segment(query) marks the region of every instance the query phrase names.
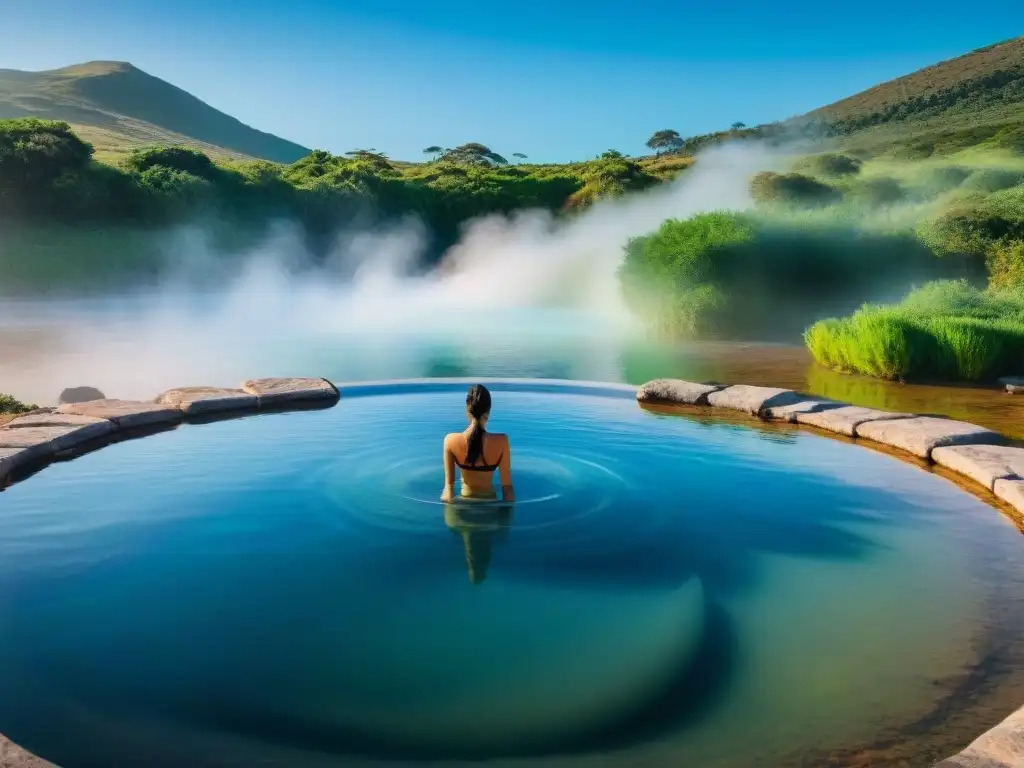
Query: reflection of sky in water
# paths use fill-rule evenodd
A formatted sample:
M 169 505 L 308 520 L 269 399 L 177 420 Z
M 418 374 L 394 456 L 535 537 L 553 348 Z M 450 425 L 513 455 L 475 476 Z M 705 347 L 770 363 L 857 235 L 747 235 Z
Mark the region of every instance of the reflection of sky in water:
M 1016 537 L 990 508 L 933 476 L 880 454 L 806 434 L 768 435 L 736 426 L 704 424 L 641 412 L 627 391 L 606 397 L 494 386 L 494 428 L 512 435 L 518 504 L 511 514 L 454 513 L 440 505 L 440 435 L 463 424 L 462 388 L 434 385 L 430 391 L 407 384 L 401 396 L 354 390 L 334 409 L 186 427 L 57 465 L 0 495 L 6 523 L 0 534 L 0 731 L 72 766 L 109 765 L 114 742 L 133 756 L 188 756 L 190 765 L 251 765 L 257 755 L 299 766 L 328 765 L 330 753 L 442 755 L 556 750 L 565 756 L 615 748 L 628 757 L 710 766 L 775 764 L 798 753 L 872 741 L 928 713 L 948 688 L 942 682 L 974 665 L 980 624 L 1019 628 L 1019 607 L 993 599 L 999 588 L 1019 592 L 1024 566 Z

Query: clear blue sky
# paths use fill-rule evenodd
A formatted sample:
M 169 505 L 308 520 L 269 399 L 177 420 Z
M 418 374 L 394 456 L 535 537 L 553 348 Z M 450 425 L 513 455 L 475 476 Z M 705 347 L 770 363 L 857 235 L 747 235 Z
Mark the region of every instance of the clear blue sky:
M 686 136 L 723 128 L 736 120 L 754 124 L 798 114 L 938 60 L 1024 33 L 1023 0 L 990 0 L 971 6 L 940 0 L 863 0 L 853 3 L 730 0 L 689 4 L 681 0 L 505 0 L 410 2 L 394 0 L 3 0 L 0 4 L 0 68 L 45 69 L 96 59 L 125 60 L 181 87 L 248 124 L 309 146 L 338 152 L 370 146 L 401 159 L 419 159 L 423 147 L 478 141 L 507 156 L 520 151 L 541 162 L 589 158 L 610 147 L 636 155 L 653 130 L 672 127 Z

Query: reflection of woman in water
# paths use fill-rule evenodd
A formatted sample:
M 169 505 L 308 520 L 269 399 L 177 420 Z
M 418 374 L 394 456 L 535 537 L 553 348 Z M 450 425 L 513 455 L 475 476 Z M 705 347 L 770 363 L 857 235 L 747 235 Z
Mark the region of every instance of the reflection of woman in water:
M 445 477 L 445 486 L 440 499 L 446 502 L 453 501 L 455 466 L 461 470 L 461 499 L 468 501 L 492 501 L 498 499 L 493 483 L 494 470 L 499 470 L 503 501 L 510 502 L 514 501 L 511 473 L 510 445 L 507 435 L 487 433 L 485 429 L 491 409 L 491 399 L 489 391 L 483 385 L 472 385 L 469 390 L 466 399 L 466 408 L 470 423 L 464 432 L 448 434 L 444 440 L 443 454 Z
M 469 578 L 472 584 L 477 585 L 485 581 L 491 560 L 494 543 L 506 541 L 512 515 L 512 506 L 500 505 L 484 509 L 473 509 L 466 506 L 453 504 L 445 507 L 445 522 L 449 529 L 459 536 L 464 549 Z

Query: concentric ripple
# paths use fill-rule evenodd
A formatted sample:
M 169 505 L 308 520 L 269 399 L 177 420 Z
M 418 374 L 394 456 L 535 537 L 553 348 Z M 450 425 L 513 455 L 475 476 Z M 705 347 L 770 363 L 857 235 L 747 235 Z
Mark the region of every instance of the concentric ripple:
M 980 626 L 1018 630 L 1021 605 L 999 601 L 999 589 L 1022 586 L 1023 558 L 991 509 L 945 482 L 880 454 L 806 434 L 780 434 L 645 413 L 623 388 L 493 381 L 492 429 L 510 434 L 516 504 L 441 504 L 441 439 L 464 426 L 464 383 L 426 382 L 345 387 L 335 408 L 187 427 L 55 465 L 0 496 L 0 731 L 68 768 L 179 763 L 211 768 L 254 765 L 316 766 L 377 760 L 571 756 L 585 763 L 613 749 L 621 759 L 720 766 L 770 763 L 878 738 L 932 710 L 946 680 L 960 680 L 973 663 Z

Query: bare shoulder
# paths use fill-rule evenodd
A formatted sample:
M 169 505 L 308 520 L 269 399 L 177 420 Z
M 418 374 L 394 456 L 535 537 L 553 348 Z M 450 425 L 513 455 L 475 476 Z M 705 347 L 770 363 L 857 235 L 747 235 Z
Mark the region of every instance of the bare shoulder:
M 443 442 L 445 447 L 451 447 L 455 445 L 458 438 L 462 436 L 460 433 L 453 433 L 455 432 L 446 434 Z
M 499 445 L 508 446 L 509 444 L 509 439 L 507 434 L 501 433 L 488 433 L 488 437 L 493 440 Z

